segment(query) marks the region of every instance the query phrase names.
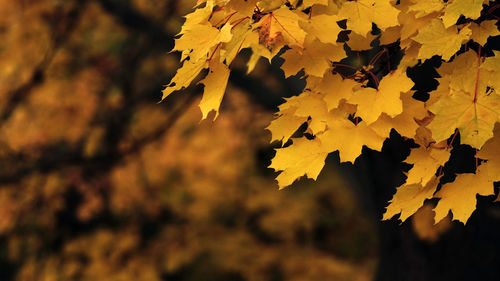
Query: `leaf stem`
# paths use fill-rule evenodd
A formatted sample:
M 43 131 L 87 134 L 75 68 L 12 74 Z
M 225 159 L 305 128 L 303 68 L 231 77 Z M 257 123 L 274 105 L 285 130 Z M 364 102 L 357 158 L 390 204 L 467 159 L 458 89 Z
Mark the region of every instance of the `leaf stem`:
M 238 48 L 238 49 L 235 56 L 231 62 L 229 68 L 231 70 L 232 70 L 234 62 L 241 49 L 244 42 L 246 38 L 246 36 L 242 41 Z
M 384 53 L 387 53 L 387 49 L 385 47 L 384 49 L 378 52 L 372 59 L 369 63 L 369 65 L 373 66 Z
M 438 176 L 439 177 L 443 175 L 443 167 L 442 165 L 439 167 Z
M 224 6 L 219 6 L 221 7 L 218 7 L 211 12 L 210 16 L 211 16 L 217 12 L 221 11 L 222 9 L 223 11 Z
M 373 79 L 377 90 L 378 90 L 379 84 L 379 80 L 373 72 L 369 71 L 368 72 L 371 76 Z
M 222 19 L 214 25 L 216 27 L 220 25 L 221 24 L 226 24 L 233 15 L 237 13 L 237 11 L 234 12 L 227 16 Z
M 333 63 L 334 66 L 344 67 L 352 69 L 357 71 L 358 69 L 355 67 L 345 64 L 337 63 Z
M 458 129 L 456 129 L 454 135 L 453 135 L 451 140 L 449 144 L 448 144 L 446 148 L 447 150 L 451 148 L 452 145 L 454 140 L 456 137 L 458 133 Z M 441 165 L 438 172 L 438 177 L 442 175 L 443 175 L 444 171 L 443 173 L 443 165 Z
M 217 45 L 210 56 L 208 60 L 210 62 L 212 59 L 214 55 L 222 43 L 218 43 Z
M 454 134 L 449 144 L 448 143 L 447 149 L 450 149 L 454 141 L 454 140 L 456 137 L 458 133 L 458 130 L 456 129 Z
M 487 11 L 487 14 L 492 14 L 493 11 L 499 8 L 500 8 L 500 4 L 497 4 L 493 6 Z
M 251 17 L 246 16 L 242 18 L 234 21 L 231 23 L 232 27 L 233 30 L 237 25 L 238 25 L 244 21 L 245 19 L 249 19 Z

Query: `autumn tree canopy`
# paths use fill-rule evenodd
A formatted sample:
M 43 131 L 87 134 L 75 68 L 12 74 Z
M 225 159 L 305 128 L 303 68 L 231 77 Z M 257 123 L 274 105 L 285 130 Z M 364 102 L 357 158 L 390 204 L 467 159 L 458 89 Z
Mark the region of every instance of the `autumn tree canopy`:
M 490 1 L 415 1 L 366 0 L 352 1 L 307 0 L 299 1 L 271 0 L 207 0 L 198 2 L 195 10 L 188 15 L 172 50 L 181 52 L 182 65 L 163 92 L 163 99 L 189 85 L 205 69 L 209 69 L 202 81 L 204 92 L 200 105 L 203 118 L 208 118 L 210 111 L 216 111 L 212 118 L 217 118 L 233 63 L 242 49 L 251 49 L 246 72 L 251 73 L 260 57 L 269 61 L 279 55 L 284 61 L 281 67 L 286 77 L 296 75 L 305 79 L 306 85 L 302 93 L 285 100 L 269 127 L 273 141 L 281 142 L 270 167 L 281 172 L 277 177 L 279 188 L 285 188 L 303 175 L 316 180 L 329 153 L 338 151 L 341 162 L 354 162 L 361 153 L 364 146 L 379 152 L 392 129 L 414 145 L 405 162 L 413 165 L 404 184 L 399 186 L 384 215 L 385 220 L 399 213 L 403 221 L 418 210 L 426 199 L 438 198 L 435 221 L 439 222 L 451 211 L 454 219 L 466 223 L 476 205 L 476 195 L 494 195 L 494 182 L 500 180 L 500 76 L 500 53 L 488 45 L 489 38 L 499 35 L 498 18 L 494 13 L 500 6 Z M 476 162 L 473 173 L 459 173 L 453 181 L 441 181 L 447 163 L 454 161 L 453 148 L 466 145 L 476 152 L 473 158 L 466 160 Z M 416 91 L 415 76 L 419 66 L 436 57 L 440 60 L 436 66 L 438 86 L 423 94 Z M 354 57 L 361 52 L 373 55 L 368 62 Z

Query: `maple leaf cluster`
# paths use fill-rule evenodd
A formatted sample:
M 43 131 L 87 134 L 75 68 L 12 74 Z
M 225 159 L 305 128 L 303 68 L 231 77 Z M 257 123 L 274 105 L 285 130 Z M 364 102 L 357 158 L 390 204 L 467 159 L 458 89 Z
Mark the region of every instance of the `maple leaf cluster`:
M 476 195 L 494 195 L 493 183 L 500 180 L 500 52 L 482 52 L 489 38 L 500 34 L 497 17 L 493 13 L 499 6 L 487 0 L 453 0 L 445 2 L 440 0 L 404 0 L 400 1 L 382 0 L 337 1 L 329 0 L 199 0 L 193 13 L 188 14 L 173 50 L 181 52 L 182 65 L 163 92 L 163 98 L 188 86 L 207 67 L 208 73 L 200 83 L 206 85 L 200 105 L 204 120 L 212 110 L 218 113 L 234 61 L 242 49 L 249 48 L 252 54 L 247 64 L 247 71 L 251 72 L 262 57 L 269 61 L 277 55 L 284 59 L 282 67 L 286 77 L 299 74 L 306 80 L 306 87 L 300 95 L 286 99 L 268 128 L 272 134 L 272 141 L 282 142 L 282 147 L 278 149 L 270 167 L 281 172 L 276 178 L 281 189 L 288 186 L 304 175 L 313 179 L 317 178 L 329 153 L 338 151 L 341 162 L 354 162 L 365 146 L 379 152 L 392 129 L 415 144 L 405 162 L 414 165 L 407 173 L 406 182 L 398 188 L 384 215 L 384 220 L 400 213 L 400 219 L 404 221 L 421 207 L 426 199 L 441 198 L 434 209 L 436 223 L 447 216 L 451 210 L 454 219 L 465 223 L 476 207 Z M 455 138 L 476 150 L 476 172 L 458 174 L 454 182 L 442 183 L 443 167 L 449 161 Z M 429 98 L 425 100 L 415 98 L 414 81 L 408 77 L 407 70 L 438 55 L 443 63 L 437 68 L 439 87 L 429 93 Z M 387 47 L 378 53 L 369 64 L 361 68 L 342 63 L 348 56 L 349 52 L 369 50 L 376 45 L 398 46 L 402 57 L 395 66 L 387 64 L 387 71 L 375 73 L 373 64 L 384 55 L 388 55 Z M 349 75 L 340 69 L 350 69 L 355 72 Z

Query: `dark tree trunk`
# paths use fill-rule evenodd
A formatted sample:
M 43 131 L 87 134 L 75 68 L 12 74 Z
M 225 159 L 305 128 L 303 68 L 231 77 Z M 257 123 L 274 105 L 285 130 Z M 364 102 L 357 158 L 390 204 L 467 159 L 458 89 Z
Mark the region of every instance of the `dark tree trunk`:
M 346 167 L 351 175 L 355 175 L 354 180 L 361 204 L 368 207 L 367 211 L 374 215 L 379 231 L 379 262 L 375 281 L 389 281 L 460 280 L 500 280 L 500 202 L 493 203 L 493 196 L 479 198 L 477 210 L 473 214 L 465 226 L 458 222 L 453 222 L 452 227 L 446 232 L 434 243 L 420 240 L 413 230 L 410 217 L 403 225 L 395 218 L 389 221 L 380 221 L 385 207 L 395 191 L 395 186 L 401 185 L 404 179 L 403 171 L 405 167 L 401 162 L 409 154 L 409 145 L 402 139 L 394 133 L 390 140 L 385 143 L 382 153 L 366 150 L 356 162 L 354 166 Z M 460 169 L 456 167 L 448 167 L 451 171 Z

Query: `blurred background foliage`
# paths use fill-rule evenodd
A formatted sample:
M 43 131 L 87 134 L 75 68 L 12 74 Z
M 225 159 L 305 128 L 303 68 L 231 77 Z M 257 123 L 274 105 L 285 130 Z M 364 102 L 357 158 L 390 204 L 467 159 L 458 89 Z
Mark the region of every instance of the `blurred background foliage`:
M 162 86 L 172 77 L 178 66 L 178 54 L 166 54 L 173 47 L 173 39 L 183 22 L 182 16 L 190 11 L 195 0 L 170 1 L 166 0 L 0 0 L 0 280 L 142 280 L 231 281 L 246 280 L 372 280 L 378 253 L 378 237 L 373 218 L 366 214 L 348 181 L 331 162 L 316 182 L 303 180 L 290 189 L 278 191 L 271 170 L 265 168 L 272 154 L 269 133 L 264 130 L 281 98 L 300 90 L 300 81 L 285 80 L 277 68 L 263 63 L 248 77 L 244 76 L 243 60 L 236 63 L 220 117 L 214 122 L 199 122 L 201 114 L 197 106 L 201 92 L 201 87 L 193 87 L 159 104 Z M 418 229 L 432 240 L 436 233 L 424 212 Z

